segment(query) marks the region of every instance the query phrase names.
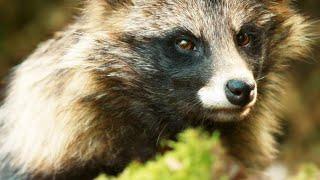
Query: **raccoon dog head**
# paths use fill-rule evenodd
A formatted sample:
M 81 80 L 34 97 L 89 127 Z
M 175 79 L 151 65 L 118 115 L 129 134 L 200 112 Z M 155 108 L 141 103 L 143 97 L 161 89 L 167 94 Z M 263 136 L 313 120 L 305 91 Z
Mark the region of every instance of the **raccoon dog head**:
M 164 107 L 171 112 L 176 112 L 181 115 L 186 116 L 194 115 L 198 118 L 214 121 L 235 121 L 243 119 L 249 115 L 258 100 L 260 89 L 259 79 L 266 77 L 276 63 L 287 54 L 293 53 L 295 46 L 290 40 L 290 36 L 297 36 L 294 25 L 290 23 L 290 17 L 282 17 L 280 11 L 289 16 L 290 12 L 282 1 L 244 0 L 150 0 L 133 0 L 131 1 L 108 1 L 105 6 L 109 13 L 107 18 L 110 40 L 117 49 L 117 53 L 133 70 L 139 74 L 139 79 L 146 83 L 150 93 L 150 98 L 159 108 Z M 295 16 L 296 20 L 303 21 L 301 17 Z M 278 10 L 274 7 L 284 6 Z M 278 55 L 275 51 L 282 51 Z M 292 47 L 287 49 L 283 47 Z

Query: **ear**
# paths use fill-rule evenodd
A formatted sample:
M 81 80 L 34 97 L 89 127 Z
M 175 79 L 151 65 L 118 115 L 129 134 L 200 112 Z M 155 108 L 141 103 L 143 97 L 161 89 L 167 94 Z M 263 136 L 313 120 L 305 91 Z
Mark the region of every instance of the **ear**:
M 274 3 L 273 4 L 275 3 L 280 4 L 289 4 L 294 0 L 261 0 L 265 3 L 270 4 Z
M 132 2 L 131 0 L 104 0 L 110 7 L 114 7 L 125 6 L 133 3 Z
M 83 13 L 84 16 L 88 23 L 94 24 L 94 22 L 103 22 L 106 17 L 108 17 L 115 12 L 118 12 L 127 8 L 133 5 L 133 4 L 132 0 L 85 0 L 84 4 Z
M 84 4 L 84 9 L 88 11 L 96 11 L 97 14 L 100 11 L 104 11 L 104 12 L 116 10 L 122 7 L 127 7 L 133 5 L 133 4 L 132 0 L 86 0 Z
M 275 21 L 276 19 L 277 25 L 275 31 L 276 36 L 274 36 L 272 40 L 273 46 L 273 50 L 272 54 L 275 54 L 276 57 L 281 57 L 283 61 L 294 59 L 297 60 L 305 58 L 309 54 L 313 40 L 314 36 L 314 31 L 312 23 L 305 17 L 299 14 L 290 4 L 291 0 L 269 0 L 270 4 L 268 4 L 269 8 L 276 16 Z

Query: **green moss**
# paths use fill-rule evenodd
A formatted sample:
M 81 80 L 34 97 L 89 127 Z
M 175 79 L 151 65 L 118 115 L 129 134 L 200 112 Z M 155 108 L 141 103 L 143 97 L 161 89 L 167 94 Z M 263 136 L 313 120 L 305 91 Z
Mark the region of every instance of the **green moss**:
M 188 130 L 180 135 L 178 142 L 169 141 L 165 143 L 172 148 L 174 149 L 162 156 L 158 156 L 156 159 L 145 164 L 133 163 L 117 178 L 103 175 L 97 178 L 97 180 L 115 179 L 124 180 L 161 180 L 165 179 L 176 180 L 185 180 L 212 179 L 213 177 L 216 179 L 228 179 L 228 176 L 223 174 L 223 166 L 219 160 L 224 154 L 218 142 L 218 134 L 215 134 L 211 137 L 204 133 L 198 130 Z
M 317 169 L 317 166 L 313 164 L 304 164 L 306 165 L 302 165 L 297 176 L 293 178 L 290 179 L 295 180 L 319 180 L 320 178 L 320 171 L 318 167 Z

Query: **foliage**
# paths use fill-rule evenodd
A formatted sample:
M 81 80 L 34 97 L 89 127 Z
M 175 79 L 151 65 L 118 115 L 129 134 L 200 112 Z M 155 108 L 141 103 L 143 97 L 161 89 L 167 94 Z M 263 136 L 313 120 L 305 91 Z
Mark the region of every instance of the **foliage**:
M 298 175 L 294 176 L 296 177 L 291 178 L 291 180 L 319 180 L 320 178 L 320 170 L 313 164 L 304 164 L 306 165 L 302 165 L 300 168 Z
M 211 137 L 204 133 L 198 130 L 188 130 L 181 134 L 178 142 L 169 141 L 169 142 L 164 143 L 174 149 L 162 156 L 158 156 L 155 160 L 146 163 L 145 165 L 137 163 L 132 164 L 116 179 L 123 180 L 161 180 L 165 179 L 176 180 L 187 180 L 210 179 L 228 179 L 225 167 L 227 167 L 227 161 L 223 161 L 224 154 L 218 140 L 218 134 L 215 134 Z M 115 178 L 109 177 L 102 175 L 95 180 L 115 179 Z
M 110 177 L 103 174 L 96 178 L 96 180 L 161 180 L 165 179 L 176 180 L 208 180 L 213 179 L 220 180 L 237 179 L 237 177 L 242 174 L 244 179 L 268 179 L 269 174 L 265 174 L 262 172 L 255 174 L 243 174 L 246 172 L 241 172 L 241 168 L 235 171 L 235 168 L 238 167 L 236 163 L 229 160 L 226 157 L 222 147 L 220 146 L 218 133 L 210 136 L 200 130 L 188 130 L 181 134 L 178 142 L 168 141 L 163 143 L 173 149 L 165 154 L 157 156 L 156 159 L 143 164 L 136 162 L 132 163 L 124 172 L 117 177 Z M 296 173 L 290 177 L 284 174 L 287 180 L 316 180 L 320 179 L 320 169 L 315 165 L 311 163 L 307 164 L 302 164 Z M 234 172 L 232 172 L 230 167 L 233 167 Z M 277 173 L 276 169 L 273 173 Z

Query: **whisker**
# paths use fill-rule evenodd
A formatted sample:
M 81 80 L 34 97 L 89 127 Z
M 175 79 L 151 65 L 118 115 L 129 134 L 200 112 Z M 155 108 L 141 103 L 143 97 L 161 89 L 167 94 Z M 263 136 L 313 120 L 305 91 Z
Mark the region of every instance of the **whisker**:
M 166 123 L 160 132 L 157 138 L 156 145 L 159 145 L 160 140 L 162 135 L 167 127 L 168 127 L 168 123 Z
M 266 76 L 264 76 L 262 77 L 257 79 L 257 81 L 260 81 L 266 78 Z

